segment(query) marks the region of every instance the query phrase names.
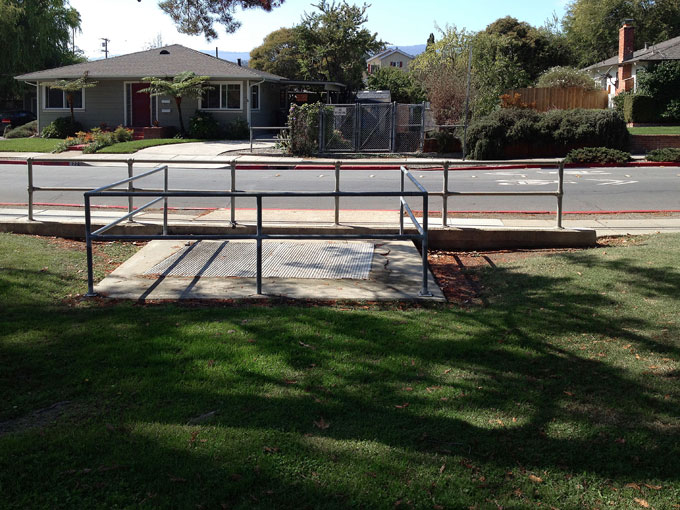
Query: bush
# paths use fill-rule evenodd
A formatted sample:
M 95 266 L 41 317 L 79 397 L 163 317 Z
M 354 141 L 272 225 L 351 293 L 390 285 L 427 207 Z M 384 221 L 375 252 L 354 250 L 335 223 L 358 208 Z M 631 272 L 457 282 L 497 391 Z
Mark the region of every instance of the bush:
M 653 150 L 647 153 L 646 158 L 648 161 L 659 162 L 680 162 L 680 148 L 665 148 Z
M 222 134 L 222 129 L 220 125 L 209 112 L 197 111 L 193 117 L 191 117 L 189 124 L 189 135 L 191 138 L 216 140 L 221 138 Z
M 627 122 L 644 123 L 656 123 L 660 121 L 662 111 L 658 102 L 654 97 L 640 94 L 630 94 L 625 97 L 623 101 L 624 120 Z
M 296 156 L 307 156 L 319 153 L 319 126 L 321 114 L 325 111 L 332 112 L 332 107 L 328 107 L 320 102 L 312 104 L 297 105 L 292 104 L 289 111 L 288 123 L 287 124 L 290 128 L 290 133 L 288 138 L 283 138 L 279 144 L 280 147 Z M 328 122 L 329 129 L 332 129 L 332 122 Z
M 585 147 L 587 148 L 576 149 L 569 152 L 565 159 L 565 163 L 605 164 L 621 164 L 629 162 L 632 159 L 630 153 L 604 147 Z
M 250 135 L 250 131 L 248 123 L 243 118 L 239 118 L 234 121 L 226 125 L 224 131 L 224 135 L 226 139 L 231 140 L 242 140 L 249 139 Z
M 661 118 L 665 121 L 670 122 L 675 122 L 680 121 L 680 99 L 676 99 L 669 101 L 664 110 L 661 114 Z
M 565 67 L 557 66 L 547 70 L 537 79 L 536 87 L 557 88 L 565 88 L 576 87 L 591 91 L 599 88 L 595 82 L 588 73 L 579 69 L 571 67 Z
M 76 121 L 72 121 L 70 117 L 60 117 L 48 125 L 43 128 L 41 135 L 44 138 L 67 138 L 75 135 L 75 133 L 83 130 L 82 125 Z
M 25 138 L 33 136 L 37 133 L 37 121 L 33 121 L 16 128 L 5 131 L 4 136 L 6 138 Z
M 128 142 L 133 140 L 134 130 L 126 128 L 120 125 L 114 130 L 113 135 L 116 143 Z
M 554 110 L 544 113 L 523 109 L 502 109 L 472 123 L 468 129 L 467 144 L 470 156 L 475 159 L 496 159 L 507 157 L 510 149 L 515 149 L 511 156 L 522 157 L 562 156 L 572 149 L 595 145 L 621 150 L 627 149 L 629 141 L 629 134 L 624 121 L 614 110 Z

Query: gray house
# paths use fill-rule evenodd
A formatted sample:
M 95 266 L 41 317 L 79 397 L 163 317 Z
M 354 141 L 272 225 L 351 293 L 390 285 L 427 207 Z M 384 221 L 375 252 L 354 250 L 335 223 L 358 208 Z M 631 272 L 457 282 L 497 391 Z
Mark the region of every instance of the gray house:
M 90 79 L 98 82 L 96 87 L 84 89 L 74 96 L 75 119 L 87 129 L 105 124 L 111 127 L 121 125 L 137 128 L 151 126 L 157 121 L 157 125 L 180 127 L 174 99 L 167 97 L 151 97 L 137 92 L 149 85 L 140 80 L 145 76 L 172 77 L 186 71 L 192 71 L 199 75 L 210 76 L 210 85 L 214 88 L 197 100 L 184 99 L 182 103 L 183 120 L 186 126 L 196 110 L 208 111 L 222 124 L 226 125 L 240 118 L 252 126 L 278 126 L 285 119 L 284 114 L 288 107 L 288 91 L 297 89 L 306 82 L 292 81 L 279 76 L 238 65 L 180 45 L 173 45 L 95 61 L 24 74 L 15 78 L 37 87 L 37 112 L 39 131 L 57 118 L 70 115 L 65 95 L 61 90 L 50 88 L 44 84 L 61 79 L 77 79 L 87 72 Z M 324 86 L 328 92 L 342 89 L 342 85 L 329 83 Z

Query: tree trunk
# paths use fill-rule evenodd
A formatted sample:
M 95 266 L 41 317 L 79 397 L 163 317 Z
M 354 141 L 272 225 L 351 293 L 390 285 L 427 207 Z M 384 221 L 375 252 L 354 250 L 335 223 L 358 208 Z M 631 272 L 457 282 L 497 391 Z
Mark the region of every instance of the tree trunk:
M 184 136 L 186 132 L 185 133 L 185 128 L 183 122 L 181 107 L 182 98 L 180 97 L 175 97 L 179 118 L 180 130 L 181 135 Z

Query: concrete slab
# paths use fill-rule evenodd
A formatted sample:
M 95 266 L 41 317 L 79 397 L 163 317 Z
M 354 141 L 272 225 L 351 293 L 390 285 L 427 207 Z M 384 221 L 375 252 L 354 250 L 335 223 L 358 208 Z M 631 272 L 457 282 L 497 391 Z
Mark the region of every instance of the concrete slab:
M 428 270 L 428 285 L 433 297 L 422 297 L 418 296 L 422 283 L 422 259 L 412 242 L 394 242 L 374 243 L 374 254 L 368 280 L 331 279 L 263 278 L 263 295 L 256 295 L 256 283 L 254 278 L 156 277 L 144 276 L 152 267 L 183 248 L 186 243 L 175 241 L 153 241 L 95 286 L 96 293 L 110 298 L 140 300 L 166 300 L 199 299 L 207 300 L 283 297 L 297 299 L 371 301 L 420 300 L 443 302 L 445 298 Z M 254 243 L 254 241 L 229 241 L 235 243 Z M 304 241 L 304 243 L 325 243 L 325 241 Z

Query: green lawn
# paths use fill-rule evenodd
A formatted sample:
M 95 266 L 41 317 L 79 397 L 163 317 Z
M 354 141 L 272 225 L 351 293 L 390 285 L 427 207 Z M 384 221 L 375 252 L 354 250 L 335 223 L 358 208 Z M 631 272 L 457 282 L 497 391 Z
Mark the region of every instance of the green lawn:
M 680 126 L 655 126 L 651 127 L 636 127 L 628 128 L 629 132 L 634 135 L 662 135 L 666 134 L 671 135 L 680 135 Z
M 111 153 L 115 154 L 132 153 L 142 149 L 155 146 L 204 141 L 197 139 L 181 139 L 169 138 L 167 139 L 157 139 L 135 140 L 134 141 L 118 143 L 101 149 L 97 153 Z
M 488 306 L 463 309 L 450 306 L 338 306 L 149 304 L 81 302 L 76 295 L 86 291 L 83 248 L 49 239 L 0 234 L 0 483 L 3 509 L 192 508 L 340 509 L 447 508 L 673 509 L 680 501 L 680 316 L 678 312 L 680 235 L 632 238 L 621 245 L 515 260 L 478 273 Z M 106 243 L 97 247 L 97 268 L 111 267 L 137 248 Z
M 23 138 L 0 140 L 0 152 L 34 152 L 47 153 L 52 152 L 58 143 L 64 141 L 60 139 L 46 139 L 37 137 L 35 138 Z

